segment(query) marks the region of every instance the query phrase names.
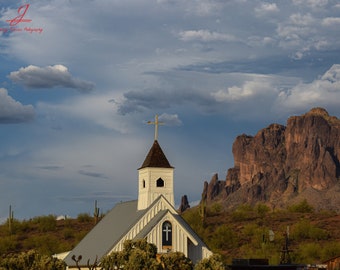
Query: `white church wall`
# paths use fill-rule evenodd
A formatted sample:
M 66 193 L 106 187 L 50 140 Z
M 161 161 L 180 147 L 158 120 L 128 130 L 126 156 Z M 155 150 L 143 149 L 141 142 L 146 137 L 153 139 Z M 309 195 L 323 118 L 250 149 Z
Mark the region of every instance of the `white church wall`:
M 174 196 L 173 192 L 174 188 L 173 183 L 173 176 L 174 168 L 153 168 L 147 167 L 139 170 L 139 180 L 138 187 L 139 185 L 138 202 L 138 210 L 144 209 L 151 205 L 153 201 L 162 195 L 174 206 Z M 164 187 L 157 187 L 156 182 L 160 177 L 164 182 Z
M 144 214 L 144 215 L 127 233 L 112 249 L 109 253 L 116 251 L 119 251 L 123 250 L 123 245 L 126 240 L 130 239 L 134 239 L 139 232 L 144 228 L 159 211 L 164 210 L 169 210 L 172 212 L 176 212 L 174 208 L 171 206 L 169 204 L 164 198 L 160 197 L 160 199 L 154 204 L 152 208 L 150 208 L 148 212 Z

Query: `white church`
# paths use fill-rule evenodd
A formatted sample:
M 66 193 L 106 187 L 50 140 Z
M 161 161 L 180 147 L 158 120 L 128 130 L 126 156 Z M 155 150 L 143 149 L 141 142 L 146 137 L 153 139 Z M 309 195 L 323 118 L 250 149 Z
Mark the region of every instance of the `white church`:
M 64 259 L 64 260 L 70 270 L 76 268 L 76 264 L 72 257 L 82 255 L 82 260 L 78 263 L 83 266 L 85 270 L 88 259 L 90 264 L 100 260 L 105 256 L 115 251 L 122 251 L 124 240 L 131 240 L 146 239 L 148 243 L 156 244 L 158 253 L 175 252 L 182 252 L 195 263 L 201 259 L 209 257 L 212 253 L 205 244 L 195 232 L 176 211 L 174 201 L 174 169 L 169 162 L 158 143 L 157 136 L 159 122 L 157 115 L 154 122 L 148 122 L 155 125 L 155 139 L 151 148 L 142 165 L 138 170 L 138 200 L 123 202 L 116 205 L 81 241 Z

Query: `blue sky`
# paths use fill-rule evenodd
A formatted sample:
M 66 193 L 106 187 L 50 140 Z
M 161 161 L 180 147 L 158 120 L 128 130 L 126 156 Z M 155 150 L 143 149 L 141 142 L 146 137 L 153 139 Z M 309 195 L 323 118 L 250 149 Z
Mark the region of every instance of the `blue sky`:
M 159 141 L 171 164 L 175 169 L 175 199 L 178 204 L 182 195 L 187 194 L 190 201 L 200 200 L 204 180 L 210 180 L 213 173 L 218 173 L 220 179 L 224 179 L 228 168 L 233 167 L 232 144 L 236 136 L 245 133 L 251 135 L 272 123 L 285 124 L 289 116 L 302 114 L 317 106 L 323 107 L 332 115 L 340 117 L 340 2 L 333 0 L 283 0 L 279 1 L 237 0 L 42 0 L 24 1 L 0 0 L 0 218 L 6 218 L 11 204 L 16 218 L 25 219 L 35 216 L 51 214 L 76 216 L 80 213 L 92 213 L 95 199 L 104 213 L 118 202 L 137 198 L 137 172 L 152 144 L 154 131 L 146 122 L 153 119 L 156 113 L 165 124 L 159 128 Z M 27 21 L 12 20 L 20 16 Z

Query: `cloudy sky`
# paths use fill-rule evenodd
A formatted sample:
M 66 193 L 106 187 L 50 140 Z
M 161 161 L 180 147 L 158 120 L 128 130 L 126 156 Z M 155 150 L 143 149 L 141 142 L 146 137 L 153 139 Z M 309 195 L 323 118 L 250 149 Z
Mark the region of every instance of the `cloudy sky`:
M 137 195 L 137 172 L 153 142 L 154 128 L 146 123 L 157 115 L 164 124 L 159 130 L 159 141 L 170 162 L 175 168 L 175 198 L 177 205 L 182 195 L 187 194 L 190 201 L 200 200 L 204 180 L 210 180 L 213 173 L 218 173 L 220 179 L 224 179 L 228 168 L 233 166 L 231 147 L 236 136 L 243 133 L 251 135 L 272 123 L 285 124 L 289 116 L 302 114 L 317 106 L 323 107 L 332 115 L 340 117 L 340 2 L 336 0 L 282 0 L 272 1 L 250 0 L 40 0 L 24 1 L 0 0 L 0 218 L 7 218 L 10 204 L 16 218 L 25 219 L 34 216 L 51 214 L 76 216 L 80 213 L 92 213 L 95 199 L 104 213 L 120 201 L 135 199 Z

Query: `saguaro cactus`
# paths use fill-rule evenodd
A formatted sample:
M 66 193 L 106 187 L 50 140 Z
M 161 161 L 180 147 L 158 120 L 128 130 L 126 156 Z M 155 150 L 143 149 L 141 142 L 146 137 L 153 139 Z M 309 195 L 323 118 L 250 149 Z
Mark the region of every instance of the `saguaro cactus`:
M 10 204 L 9 209 L 8 223 L 9 229 L 9 233 L 12 234 L 12 226 L 14 218 L 14 213 Z
M 99 215 L 100 211 L 100 208 L 97 207 L 97 200 L 95 200 L 94 213 L 94 220 L 95 224 L 97 224 L 99 220 L 99 217 L 100 213 Z

